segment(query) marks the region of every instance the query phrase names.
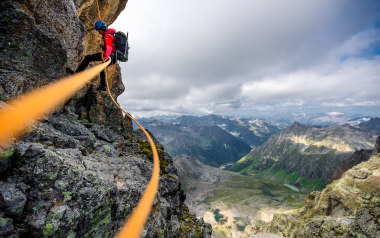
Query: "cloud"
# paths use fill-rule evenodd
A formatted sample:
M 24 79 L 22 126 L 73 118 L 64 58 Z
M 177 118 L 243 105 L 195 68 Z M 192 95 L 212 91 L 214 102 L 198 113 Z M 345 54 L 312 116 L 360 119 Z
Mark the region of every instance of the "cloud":
M 277 103 L 290 102 L 302 100 L 306 103 L 312 101 L 331 101 L 341 100 L 346 101 L 348 97 L 351 100 L 375 100 L 379 99 L 380 80 L 379 81 L 380 69 L 380 57 L 378 56 L 373 60 L 366 60 L 354 59 L 339 63 L 331 64 L 325 64 L 306 70 L 299 71 L 288 74 L 282 74 L 275 77 L 265 78 L 259 81 L 253 81 L 243 84 L 241 89 L 243 97 L 251 100 L 253 104 Z
M 343 60 L 352 57 L 372 57 L 374 53 L 380 49 L 380 29 L 372 28 L 367 30 L 360 32 L 352 37 L 339 47 L 335 49 L 330 52 L 330 56 L 334 59 Z
M 224 0 L 200 0 L 186 1 L 170 0 L 162 1 L 147 0 L 128 2 L 126 9 L 112 27 L 129 32 L 131 48 L 129 62 L 121 65 L 126 91 L 119 99 L 120 103 L 131 111 L 141 115 L 155 112 L 196 114 L 209 112 L 222 113 L 227 110 L 241 110 L 257 108 L 268 108 L 278 105 L 292 107 L 310 105 L 324 107 L 329 103 L 345 101 L 349 98 L 363 102 L 375 102 L 379 97 L 373 94 L 379 87 L 376 65 L 380 62 L 375 52 L 379 45 L 379 29 L 374 26 L 379 19 L 380 2 L 375 0 L 327 0 L 311 1 L 297 0 L 279 1 L 237 0 L 233 2 Z

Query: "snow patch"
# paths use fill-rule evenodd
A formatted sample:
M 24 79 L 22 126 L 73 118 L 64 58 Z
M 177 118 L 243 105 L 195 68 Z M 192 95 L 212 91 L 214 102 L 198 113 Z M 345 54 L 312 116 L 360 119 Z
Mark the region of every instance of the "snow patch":
M 340 116 L 344 115 L 344 113 L 338 112 L 330 112 L 325 114 L 328 114 L 326 115 L 333 116 Z

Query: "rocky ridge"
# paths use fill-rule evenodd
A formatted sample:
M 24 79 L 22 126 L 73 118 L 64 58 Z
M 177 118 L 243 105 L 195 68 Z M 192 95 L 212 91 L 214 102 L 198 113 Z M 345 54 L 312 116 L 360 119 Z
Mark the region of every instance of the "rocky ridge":
M 130 120 L 125 118 L 104 92 L 96 91 L 99 81 L 99 76 L 83 88 L 63 106 L 44 119 L 12 147 L 1 153 L 0 161 L 0 237 L 112 237 L 129 216 L 142 194 L 151 175 L 152 161 L 152 153 L 149 144 L 139 130 L 134 131 Z M 3 34 L 0 38 L 0 100 L 4 101 L 68 75 L 70 71 L 75 69 L 84 55 L 97 52 L 101 38 L 92 29 L 97 17 L 96 0 L 70 0 L 66 1 L 50 0 L 35 1 L 5 0 L 0 2 L 0 30 Z M 160 156 L 160 186 L 151 214 L 141 237 L 210 237 L 211 228 L 188 211 L 187 207 L 184 203 L 185 197 L 170 156 L 165 153 L 162 146 L 155 140 Z M 127 0 L 99 0 L 102 17 L 108 24 L 112 23 L 124 8 Z M 108 77 L 112 92 L 116 98 L 124 91 L 119 66 L 115 65 L 108 68 Z
M 149 145 L 141 131 L 129 131 L 78 120 L 72 115 L 54 114 L 34 128 L 32 132 L 3 154 L 1 158 L 0 207 L 0 235 L 12 237 L 113 237 L 131 213 L 139 200 L 151 176 L 152 160 L 152 153 Z M 161 171 L 159 191 L 154 203 L 153 210 L 144 229 L 143 237 L 209 237 L 211 230 L 203 222 L 190 213 L 184 203 L 185 195 L 182 189 L 171 157 L 164 153 L 163 147 L 155 140 L 159 150 Z
M 362 162 L 367 161 L 370 157 L 372 153 L 372 150 L 365 150 L 361 149 L 363 150 L 356 151 L 349 159 L 345 161 L 340 165 L 336 168 L 333 174 L 330 178 L 330 182 L 332 182 L 332 181 L 340 178 L 344 172 L 358 164 L 359 164 Z
M 279 133 L 270 137 L 268 141 L 261 146 L 251 152 L 246 156 L 228 169 L 249 174 L 257 174 L 260 176 L 274 179 L 280 182 L 291 184 L 307 190 L 320 189 L 324 187 L 332 176 L 335 170 L 355 152 L 361 149 L 372 149 L 377 137 L 372 133 L 346 124 L 329 127 L 312 127 L 294 123 L 292 126 L 283 130 Z
M 268 231 L 277 233 L 289 237 L 306 237 L 311 235 L 317 237 L 377 237 L 380 233 L 380 225 L 379 223 L 380 215 L 380 138 L 379 136 L 370 159 L 357 165 L 351 169 L 345 172 L 341 178 L 328 185 L 323 191 L 310 193 L 305 206 L 291 214 L 281 214 L 275 215 L 272 221 L 268 223 L 262 222 L 257 223 L 256 229 L 262 231 Z

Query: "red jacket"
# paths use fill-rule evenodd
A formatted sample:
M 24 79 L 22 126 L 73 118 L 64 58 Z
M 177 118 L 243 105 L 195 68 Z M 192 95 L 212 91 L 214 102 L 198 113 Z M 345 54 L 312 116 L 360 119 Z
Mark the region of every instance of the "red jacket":
M 106 30 L 104 36 L 103 34 L 104 46 L 104 51 L 103 58 L 104 60 L 110 56 L 112 52 L 115 52 L 115 44 L 113 44 L 114 39 L 114 35 L 116 32 L 116 30 L 112 28 L 108 28 L 110 29 Z

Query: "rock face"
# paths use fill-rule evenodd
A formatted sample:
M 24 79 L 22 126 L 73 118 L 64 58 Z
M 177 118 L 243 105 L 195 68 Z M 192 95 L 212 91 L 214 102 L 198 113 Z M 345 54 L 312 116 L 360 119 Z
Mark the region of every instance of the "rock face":
M 336 168 L 333 174 L 330 179 L 330 182 L 334 180 L 339 179 L 344 172 L 358 164 L 369 159 L 372 153 L 372 150 L 362 150 L 364 149 L 357 151 L 347 160 L 343 162 L 340 166 Z
M 121 128 L 117 129 L 85 121 L 79 121 L 70 115 L 54 114 L 38 126 L 13 148 L 3 153 L 1 160 L 7 166 L 0 175 L 3 180 L 0 183 L 0 199 L 1 219 L 0 234 L 7 236 L 14 235 L 28 237 L 113 237 L 133 210 L 141 196 L 151 176 L 152 161 L 150 148 L 141 131 L 128 131 Z M 144 237 L 209 237 L 212 229 L 189 212 L 184 203 L 185 197 L 171 158 L 156 141 L 160 154 L 160 163 L 161 171 L 159 192 L 155 200 L 152 212 L 144 231 Z
M 33 128 L 12 147 L 2 153 L 0 157 L 0 237 L 113 237 L 131 213 L 139 200 L 151 176 L 152 154 L 149 144 L 139 130 L 134 131 L 130 119 L 124 119 L 122 114 L 106 94 L 95 90 L 99 82 L 98 77 L 83 88 L 62 107 Z M 100 36 L 91 31 L 97 18 L 96 0 L 47 0 L 37 1 L 2 0 L 0 4 L 0 29 L 2 33 L 0 41 L 0 100 L 4 101 L 68 75 L 69 71 L 75 69 L 84 55 L 98 51 Z M 210 237 L 211 228 L 188 211 L 184 203 L 185 197 L 171 158 L 163 151 L 163 147 L 155 140 L 159 149 L 160 159 L 160 187 L 142 237 Z M 127 0 L 99 0 L 102 17 L 109 25 L 124 8 Z M 115 65 L 108 68 L 108 77 L 112 92 L 117 98 L 124 90 L 119 67 Z
M 97 19 L 97 13 L 96 0 L 69 0 L 65 1 L 55 0 L 44 0 L 40 1 L 28 0 L 24 1 L 10 0 L 3 0 L 0 4 L 1 11 L 0 16 L 0 30 L 3 34 L 0 38 L 0 49 L 2 53 L 0 57 L 0 100 L 4 101 L 68 75 L 69 70 L 75 71 L 81 60 L 87 54 L 99 52 L 101 37 L 97 32 L 92 31 L 94 23 Z M 67 104 L 66 108 L 93 122 L 114 125 L 122 125 L 124 120 L 122 114 L 112 102 L 107 98 L 105 93 L 94 90 L 100 82 L 98 77 L 80 90 Z M 124 8 L 127 0 L 101 0 L 99 3 L 102 15 L 107 24 L 111 24 Z M 121 80 L 120 68 L 114 64 L 108 68 L 108 76 L 112 92 L 117 97 L 125 90 Z
M 320 189 L 324 187 L 332 176 L 336 168 L 340 166 L 344 161 L 348 160 L 355 151 L 362 149 L 372 149 L 377 136 L 367 131 L 346 124 L 329 127 L 309 127 L 295 122 L 292 126 L 283 130 L 279 133 L 270 137 L 268 141 L 261 146 L 251 152 L 244 158 L 229 168 L 234 171 L 251 174 L 253 173 L 265 177 L 277 180 L 277 181 L 294 185 L 302 189 L 311 190 Z
M 307 237 L 311 235 L 317 237 L 377 237 L 380 233 L 380 226 L 379 222 L 380 216 L 380 136 L 377 141 L 371 157 L 368 161 L 361 163 L 349 170 L 339 179 L 330 184 L 322 192 L 313 192 L 309 195 L 305 206 L 299 210 L 291 214 L 283 215 L 275 215 L 273 219 L 270 223 L 259 222 L 256 229 L 278 233 L 290 237 Z

